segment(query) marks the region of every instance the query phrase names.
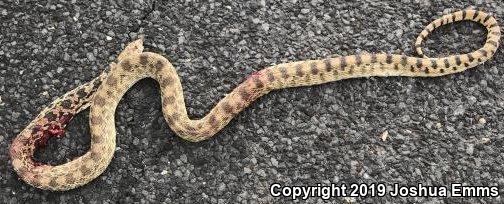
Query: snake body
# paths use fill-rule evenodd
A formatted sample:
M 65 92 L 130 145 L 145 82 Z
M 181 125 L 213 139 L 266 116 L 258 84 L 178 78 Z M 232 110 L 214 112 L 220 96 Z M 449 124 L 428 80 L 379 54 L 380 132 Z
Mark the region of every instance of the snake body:
M 274 65 L 251 74 L 247 79 L 217 103 L 207 115 L 200 119 L 190 119 L 187 114 L 181 82 L 172 64 L 164 57 L 155 53 L 143 52 L 142 39 L 130 43 L 118 57 L 117 62 L 110 65 L 110 71 L 101 75 L 93 80 L 74 89 L 56 100 L 39 114 L 13 141 L 10 151 L 13 166 L 20 177 L 29 184 L 38 188 L 59 191 L 72 189 L 84 185 L 100 175 L 106 168 L 113 157 L 116 143 L 116 131 L 114 121 L 114 114 L 119 101 L 128 89 L 139 80 L 148 77 L 152 78 L 159 82 L 162 101 L 163 114 L 171 129 L 179 136 L 188 141 L 197 142 L 210 138 L 218 132 L 237 114 L 258 98 L 273 90 L 291 87 L 308 86 L 351 78 L 377 76 L 435 77 L 460 72 L 478 65 L 490 59 L 498 48 L 500 37 L 500 29 L 495 18 L 481 11 L 471 10 L 464 10 L 445 15 L 426 26 L 415 42 L 416 51 L 421 57 L 414 57 L 384 53 L 367 53 L 316 60 L 301 61 Z M 474 21 L 487 27 L 487 39 L 483 47 L 470 53 L 437 58 L 424 57 L 420 44 L 436 27 L 462 20 Z M 39 163 L 33 159 L 34 151 L 38 148 L 45 146 L 48 138 L 61 136 L 66 125 L 75 114 L 90 106 L 90 119 L 91 145 L 89 151 L 69 162 L 55 166 Z

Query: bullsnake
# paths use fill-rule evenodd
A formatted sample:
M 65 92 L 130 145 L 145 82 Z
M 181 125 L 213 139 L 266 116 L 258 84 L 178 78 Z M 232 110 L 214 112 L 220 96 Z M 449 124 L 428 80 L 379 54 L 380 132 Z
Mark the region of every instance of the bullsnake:
M 172 64 L 164 57 L 155 53 L 143 52 L 143 39 L 136 40 L 127 45 L 117 58 L 117 63 L 111 63 L 109 71 L 61 96 L 45 109 L 13 140 L 10 151 L 13 166 L 18 175 L 29 184 L 38 188 L 56 191 L 68 190 L 84 185 L 100 175 L 106 168 L 113 157 L 116 144 L 116 131 L 114 121 L 114 114 L 119 101 L 128 89 L 139 80 L 148 77 L 152 78 L 159 82 L 160 88 L 163 114 L 170 128 L 179 136 L 188 141 L 196 142 L 208 139 L 217 133 L 237 114 L 258 98 L 273 90 L 291 87 L 308 86 L 357 77 L 387 76 L 434 77 L 460 72 L 478 65 L 490 59 L 498 48 L 501 32 L 496 20 L 490 15 L 481 11 L 471 10 L 464 10 L 445 15 L 428 24 L 415 41 L 415 50 L 420 57 L 382 53 L 367 53 L 331 58 L 284 63 L 268 67 L 252 74 L 216 104 L 207 115 L 200 119 L 195 120 L 188 117 L 180 80 Z M 470 53 L 453 55 L 439 58 L 424 57 L 420 44 L 436 27 L 463 20 L 475 21 L 487 28 L 487 38 L 483 47 Z M 89 151 L 67 163 L 53 166 L 35 161 L 33 155 L 35 150 L 46 145 L 48 138 L 62 136 L 65 127 L 74 115 L 90 106 L 90 121 L 91 143 Z

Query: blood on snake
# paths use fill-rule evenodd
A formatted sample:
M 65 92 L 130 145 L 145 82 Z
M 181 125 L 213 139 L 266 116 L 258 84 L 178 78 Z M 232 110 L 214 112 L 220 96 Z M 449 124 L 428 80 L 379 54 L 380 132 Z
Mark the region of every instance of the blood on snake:
M 110 72 L 105 72 L 93 80 L 78 87 L 61 96 L 45 109 L 13 140 L 10 151 L 13 166 L 18 175 L 27 183 L 38 188 L 56 191 L 69 190 L 86 184 L 100 175 L 106 168 L 113 157 L 116 144 L 116 132 L 114 120 L 114 114 L 119 101 L 128 89 L 139 80 L 148 77 L 155 79 L 160 85 L 163 114 L 169 126 L 177 135 L 186 140 L 196 142 L 209 139 L 221 130 L 236 115 L 258 98 L 274 90 L 292 87 L 316 85 L 350 78 L 380 76 L 436 77 L 461 72 L 485 62 L 494 55 L 499 45 L 501 32 L 495 18 L 485 12 L 473 10 L 464 10 L 445 15 L 428 24 L 415 41 L 415 50 L 420 57 L 415 57 L 386 53 L 367 53 L 316 60 L 310 60 L 286 63 L 271 66 L 255 72 L 217 103 L 206 116 L 200 119 L 192 119 L 188 117 L 180 80 L 172 64 L 162 55 L 150 52 L 143 52 L 143 38 L 132 42 L 119 54 L 115 63 L 110 63 Z M 438 27 L 462 20 L 474 21 L 487 28 L 487 38 L 482 48 L 466 54 L 458 54 L 445 57 L 431 58 L 424 56 L 421 45 L 422 41 Z M 67 163 L 53 166 L 35 161 L 33 155 L 36 149 L 44 147 L 50 137 L 62 137 L 66 126 L 75 115 L 90 106 L 90 119 L 91 145 L 89 151 Z

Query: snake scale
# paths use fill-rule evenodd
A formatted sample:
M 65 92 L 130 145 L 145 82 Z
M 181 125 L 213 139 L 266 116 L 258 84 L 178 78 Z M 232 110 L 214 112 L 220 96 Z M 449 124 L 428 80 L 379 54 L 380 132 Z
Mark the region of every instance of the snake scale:
M 170 128 L 179 136 L 188 141 L 197 142 L 210 138 L 218 132 L 237 114 L 258 98 L 273 90 L 291 87 L 308 86 L 351 78 L 377 76 L 435 77 L 460 72 L 483 63 L 492 57 L 498 48 L 501 32 L 495 18 L 485 12 L 473 10 L 462 10 L 441 17 L 428 24 L 415 41 L 415 50 L 420 57 L 382 53 L 363 53 L 341 57 L 302 61 L 279 64 L 255 72 L 217 103 L 205 117 L 196 120 L 190 119 L 187 114 L 181 82 L 172 64 L 164 57 L 155 53 L 143 52 L 143 40 L 139 39 L 128 44 L 118 57 L 116 63 L 111 63 L 109 71 L 61 96 L 45 109 L 13 140 L 10 151 L 13 166 L 18 175 L 29 184 L 38 188 L 56 191 L 68 190 L 84 185 L 100 175 L 106 168 L 113 157 L 116 144 L 116 132 L 114 120 L 115 111 L 119 101 L 128 89 L 139 80 L 148 77 L 152 78 L 159 82 L 160 88 L 163 114 Z M 437 27 L 466 19 L 478 23 L 487 28 L 487 38 L 483 47 L 473 52 L 438 58 L 429 58 L 422 55 L 421 42 Z M 35 150 L 45 146 L 49 137 L 59 137 L 63 135 L 64 129 L 73 116 L 90 106 L 90 121 L 91 143 L 89 151 L 69 162 L 59 165 L 53 166 L 35 161 L 33 155 Z

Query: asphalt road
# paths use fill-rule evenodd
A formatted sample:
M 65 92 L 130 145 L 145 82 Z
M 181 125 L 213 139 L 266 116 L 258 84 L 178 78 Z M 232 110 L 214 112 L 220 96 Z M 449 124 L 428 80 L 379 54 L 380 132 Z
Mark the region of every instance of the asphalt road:
M 187 104 L 191 117 L 200 117 L 207 113 L 215 103 L 250 74 L 266 66 L 283 62 L 352 54 L 362 51 L 413 54 L 412 44 L 417 35 L 430 21 L 444 14 L 471 6 L 493 13 L 500 22 L 504 22 L 504 2 L 495 0 L 458 1 L 426 0 L 335 2 L 285 0 L 274 3 L 262 0 L 242 3 L 213 1 L 161 1 L 87 0 L 31 1 L 3 0 L 0 4 L 0 200 L 6 203 L 199 203 L 266 203 L 291 200 L 270 196 L 270 184 L 293 185 L 384 183 L 390 188 L 393 184 L 449 186 L 454 183 L 485 186 L 500 186 L 500 198 L 396 197 L 331 198 L 326 202 L 429 203 L 502 203 L 504 192 L 504 70 L 504 54 L 501 48 L 488 63 L 462 73 L 438 78 L 411 78 L 401 77 L 353 79 L 316 86 L 275 91 L 262 98 L 236 117 L 226 128 L 210 140 L 198 143 L 186 142 L 174 135 L 162 118 L 158 84 L 153 80 L 142 80 L 126 93 L 116 112 L 117 140 L 118 146 L 111 164 L 103 174 L 89 184 L 74 190 L 56 193 L 35 189 L 18 178 L 9 161 L 8 148 L 13 138 L 52 100 L 77 86 L 99 75 L 129 41 L 145 35 L 146 50 L 164 54 L 173 63 L 182 79 Z M 467 52 L 479 48 L 484 41 L 485 29 L 474 23 L 464 22 L 437 29 L 426 43 L 428 56 L 438 56 Z M 60 164 L 86 152 L 90 143 L 87 110 L 71 122 L 65 138 L 49 140 L 49 147 L 37 152 L 36 160 L 52 164 Z M 309 198 L 310 203 L 325 202 L 320 198 Z M 389 139 L 383 141 L 381 137 L 387 130 Z

